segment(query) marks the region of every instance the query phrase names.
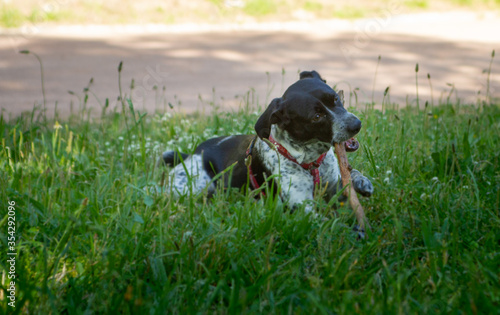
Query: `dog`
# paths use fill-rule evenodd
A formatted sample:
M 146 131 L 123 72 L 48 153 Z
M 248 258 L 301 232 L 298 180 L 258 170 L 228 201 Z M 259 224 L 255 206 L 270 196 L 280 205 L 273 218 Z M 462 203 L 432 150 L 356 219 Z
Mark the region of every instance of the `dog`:
M 316 71 L 305 71 L 300 73 L 300 79 L 289 87 L 282 96 L 273 100 L 255 124 L 256 135 L 233 135 L 214 138 L 201 143 L 191 155 L 174 151 L 163 152 L 161 161 L 172 167 L 170 185 L 175 195 L 194 194 L 205 191 L 210 194 L 214 193 L 219 182 L 226 188 L 232 187 L 241 188 L 250 183 L 253 189 L 259 189 L 272 175 L 279 198 L 294 210 L 304 203 L 306 212 L 313 212 L 313 205 L 307 201 L 313 200 L 315 189 L 322 188 L 325 200 L 330 200 L 342 185 L 338 162 L 333 149 L 335 143 L 346 142 L 346 149 L 355 149 L 359 144 L 352 139 L 360 131 L 362 123 L 356 116 L 345 109 L 337 94 Z M 366 197 L 373 195 L 373 186 L 369 179 L 353 168 L 351 171 L 352 185 L 357 192 Z

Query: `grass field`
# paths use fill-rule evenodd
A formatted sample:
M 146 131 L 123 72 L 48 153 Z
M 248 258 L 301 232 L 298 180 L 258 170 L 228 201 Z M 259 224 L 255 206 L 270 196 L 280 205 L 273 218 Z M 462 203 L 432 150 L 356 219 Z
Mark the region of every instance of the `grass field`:
M 250 109 L 264 104 L 255 104 L 252 97 L 243 97 L 241 110 L 229 113 L 216 111 L 207 116 L 177 114 L 174 109 L 154 114 L 136 113 L 131 102 L 123 102 L 123 107 L 114 111 L 104 108 L 100 117 L 91 119 L 84 105 L 69 118 L 49 118 L 38 106 L 32 113 L 10 120 L 2 113 L 0 117 L 1 146 L 0 155 L 0 226 L 2 278 L 0 297 L 2 311 L 35 314 L 172 314 L 214 313 L 218 314 L 289 313 L 331 314 L 374 313 L 380 314 L 411 313 L 500 314 L 500 106 L 487 102 L 469 105 L 448 97 L 441 106 L 423 105 L 398 109 L 386 104 L 383 111 L 361 104 L 352 109 L 364 123 L 358 138 L 363 148 L 349 156 L 351 164 L 371 178 L 376 190 L 373 198 L 361 200 L 372 226 L 366 240 L 357 240 L 352 228 L 354 221 L 349 209 L 342 207 L 335 218 L 325 202 L 317 200 L 318 219 L 299 211 L 290 214 L 279 201 L 271 197 L 255 200 L 248 191 L 222 190 L 211 200 L 203 196 L 175 199 L 168 193 L 151 193 L 143 187 L 164 184 L 165 169 L 154 166 L 159 154 L 166 148 L 190 152 L 200 142 L 216 135 L 254 133 L 253 126 L 259 114 Z M 16 308 L 8 307 L 7 242 L 9 221 L 7 211 L 9 201 L 15 201 Z M 84 90 L 83 103 L 93 91 Z

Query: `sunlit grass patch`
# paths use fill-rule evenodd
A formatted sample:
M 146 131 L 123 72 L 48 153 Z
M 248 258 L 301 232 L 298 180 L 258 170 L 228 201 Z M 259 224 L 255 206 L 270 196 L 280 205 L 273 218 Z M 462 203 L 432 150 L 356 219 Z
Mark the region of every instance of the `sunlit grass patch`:
M 12 7 L 6 5 L 2 5 L 2 7 L 0 7 L 0 26 L 11 28 L 12 27 L 18 27 L 22 25 L 24 21 L 23 15 L 21 11 L 16 8 L 10 8 Z
M 355 3 L 346 0 L 338 1 L 314 0 L 246 0 L 201 0 L 179 1 L 171 0 L 163 1 L 121 2 L 116 0 L 102 1 L 77 0 L 69 1 L 52 1 L 19 0 L 6 2 L 0 6 L 0 26 L 10 28 L 25 26 L 35 27 L 44 24 L 132 24 L 155 23 L 162 24 L 185 23 L 236 23 L 262 21 L 284 22 L 294 20 L 339 18 L 343 19 L 374 18 L 378 16 L 386 16 L 388 11 L 392 14 L 405 14 L 426 11 L 451 11 L 464 8 L 480 12 L 500 9 L 500 2 L 496 0 L 451 0 L 429 1 L 425 0 L 393 1 L 382 0 L 372 1 L 363 0 Z
M 277 12 L 279 6 L 276 2 L 272 1 L 260 0 L 252 0 L 250 1 L 246 1 L 243 10 L 246 14 L 253 16 L 263 16 L 271 14 Z

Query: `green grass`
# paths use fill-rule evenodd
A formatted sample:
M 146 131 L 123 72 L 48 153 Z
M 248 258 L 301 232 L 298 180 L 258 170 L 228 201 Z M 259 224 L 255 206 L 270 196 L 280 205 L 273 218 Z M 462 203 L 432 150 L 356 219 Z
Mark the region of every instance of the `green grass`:
M 260 0 L 251 0 L 246 2 L 243 11 L 247 14 L 251 16 L 258 16 L 256 17 L 269 15 L 277 12 L 279 4 L 274 1 Z
M 344 6 L 337 10 L 333 10 L 332 17 L 336 18 L 345 19 L 353 19 L 362 18 L 367 16 L 367 10 L 358 7 L 352 6 Z
M 427 0 L 409 0 L 411 1 L 406 1 L 405 4 L 408 8 L 419 9 L 423 9 L 428 8 L 429 4 Z
M 324 6 L 320 3 L 313 1 L 306 1 L 303 5 L 304 10 L 310 11 L 313 12 L 317 12 L 323 10 Z
M 352 109 L 364 122 L 359 138 L 362 149 L 350 155 L 350 163 L 372 179 L 375 189 L 374 197 L 361 200 L 372 226 L 367 239 L 358 241 L 351 228 L 354 222 L 349 209 L 339 208 L 339 218 L 334 218 L 324 201 L 317 201 L 320 218 L 312 218 L 299 210 L 291 215 L 274 197 L 254 200 L 247 191 L 221 190 L 212 200 L 202 196 L 174 199 L 169 192 L 151 193 L 142 188 L 164 182 L 164 169 L 155 167 L 157 156 L 167 148 L 191 152 L 198 143 L 215 135 L 251 133 L 258 114 L 247 109 L 257 105 L 249 98 L 242 98 L 243 109 L 232 113 L 215 112 L 205 117 L 199 114 L 187 116 L 170 112 L 146 115 L 135 111 L 132 103 L 124 102 L 121 111 L 103 112 L 102 117 L 91 120 L 85 108 L 66 119 L 51 120 L 38 108 L 31 113 L 12 119 L 0 115 L 0 203 L 5 210 L 8 201 L 16 201 L 17 275 L 16 312 L 33 314 L 86 313 L 133 314 L 252 313 L 406 313 L 477 313 L 500 314 L 500 166 L 500 106 L 447 104 L 418 111 L 414 108 L 380 111 L 366 107 L 363 111 Z M 7 215 L 4 210 L 0 218 L 1 266 L 6 269 Z M 1 284 L 2 310 L 12 311 L 6 304 L 7 285 L 4 277 Z M 82 97 L 84 104 L 91 89 L 86 88 Z
M 0 26 L 9 27 L 7 28 L 19 27 L 23 24 L 23 20 L 24 18 L 22 12 L 16 8 L 12 8 L 5 6 L 7 5 L 2 5 L 0 13 Z

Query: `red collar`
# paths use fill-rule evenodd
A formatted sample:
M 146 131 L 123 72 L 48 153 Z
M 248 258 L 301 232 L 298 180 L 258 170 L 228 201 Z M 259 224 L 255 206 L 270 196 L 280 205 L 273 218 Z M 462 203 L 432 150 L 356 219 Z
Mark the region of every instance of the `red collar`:
M 293 162 L 299 165 L 306 170 L 309 170 L 312 174 L 312 171 L 319 168 L 325 157 L 327 153 L 326 152 L 320 155 L 318 159 L 317 160 L 310 163 L 298 163 L 298 161 L 289 153 L 285 147 L 284 147 L 279 143 L 270 135 L 269 137 L 269 141 L 274 144 L 280 154 L 288 159 Z M 318 182 L 319 184 L 319 179 Z
M 309 163 L 299 163 L 287 150 L 270 135 L 269 137 L 269 141 L 274 144 L 279 153 L 291 161 L 299 165 L 304 169 L 309 171 L 313 177 L 314 187 L 320 183 L 319 167 L 323 161 L 327 154 L 327 152 L 321 154 L 317 160 L 313 162 Z M 247 166 L 249 175 L 249 179 L 252 185 L 255 190 L 260 188 L 255 176 L 252 171 L 251 166 L 251 159 Z M 255 137 L 252 141 L 246 152 L 247 158 L 249 157 L 251 158 L 253 148 L 257 137 Z

